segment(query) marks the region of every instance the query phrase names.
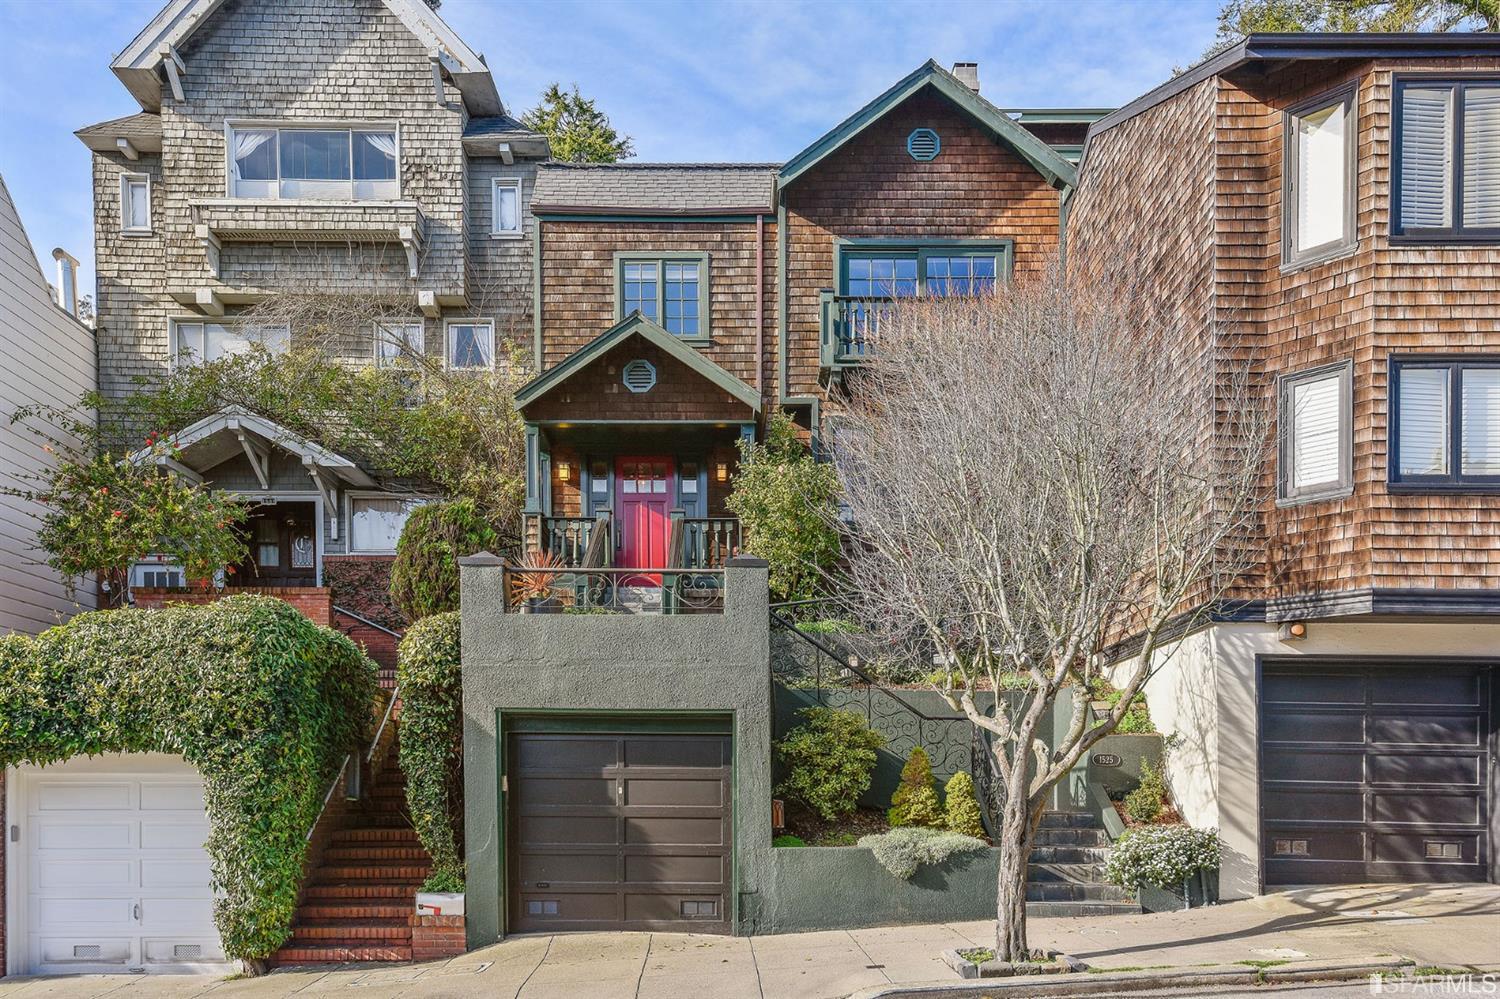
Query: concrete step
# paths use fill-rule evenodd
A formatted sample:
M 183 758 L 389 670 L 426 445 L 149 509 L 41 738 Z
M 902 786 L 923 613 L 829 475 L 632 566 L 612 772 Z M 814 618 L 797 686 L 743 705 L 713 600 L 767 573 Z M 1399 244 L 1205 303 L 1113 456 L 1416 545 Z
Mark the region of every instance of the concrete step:
M 1027 878 L 1030 883 L 1050 883 L 1063 882 L 1088 884 L 1089 883 L 1101 884 L 1105 882 L 1103 863 L 1081 863 L 1041 864 L 1034 863 L 1028 866 Z
M 1027 914 L 1029 918 L 1080 917 L 1140 914 L 1142 910 L 1138 904 L 1102 902 L 1070 902 L 1066 901 L 1044 902 L 1027 901 Z
M 1027 900 L 1039 902 L 1067 901 L 1080 902 L 1132 902 L 1130 894 L 1120 887 L 1109 884 L 1061 882 L 1038 883 L 1028 882 L 1026 890 Z
M 1108 859 L 1109 847 L 1099 846 L 1084 847 L 1080 846 L 1035 846 L 1033 850 L 1030 859 L 1033 864 L 1102 864 Z
M 1055 827 L 1053 828 L 1042 828 L 1037 831 L 1035 845 L 1040 846 L 1072 846 L 1105 847 L 1109 845 L 1105 830 L 1097 828 Z
M 1076 811 L 1055 811 L 1044 811 L 1039 827 L 1044 829 L 1067 828 L 1092 828 L 1097 827 L 1097 821 L 1092 813 Z
M 319 964 L 361 962 L 404 962 L 412 960 L 412 947 L 408 944 L 396 946 L 385 945 L 377 946 L 343 946 L 309 945 L 285 946 L 275 954 L 273 963 L 280 967 L 304 964 Z

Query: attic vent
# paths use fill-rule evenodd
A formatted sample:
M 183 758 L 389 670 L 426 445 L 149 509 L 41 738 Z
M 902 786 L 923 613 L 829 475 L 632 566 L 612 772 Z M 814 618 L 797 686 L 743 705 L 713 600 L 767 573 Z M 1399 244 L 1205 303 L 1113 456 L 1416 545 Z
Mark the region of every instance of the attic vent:
M 642 359 L 636 359 L 626 364 L 623 369 L 622 380 L 627 389 L 633 393 L 645 393 L 652 389 L 657 381 L 657 372 L 655 368 L 649 361 Z
M 913 159 L 922 162 L 928 162 L 934 160 L 939 154 L 941 147 L 940 138 L 936 132 L 928 128 L 918 128 L 911 133 L 907 140 L 907 150 Z

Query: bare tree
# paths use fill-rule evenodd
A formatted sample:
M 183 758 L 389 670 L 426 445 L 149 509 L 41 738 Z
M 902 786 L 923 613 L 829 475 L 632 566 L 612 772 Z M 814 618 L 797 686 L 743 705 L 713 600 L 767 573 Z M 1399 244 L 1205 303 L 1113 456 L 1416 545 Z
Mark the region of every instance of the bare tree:
M 850 610 L 885 642 L 939 666 L 932 683 L 989 738 L 999 785 L 1000 811 L 996 952 L 1002 960 L 1028 960 L 1025 901 L 1028 860 L 1049 792 L 1122 718 L 1134 697 L 1171 652 L 1173 638 L 1208 613 L 1246 569 L 1253 546 L 1244 543 L 1262 507 L 1268 425 L 1247 368 L 1211 330 L 1193 329 L 1154 313 L 1142 302 L 1106 289 L 1080 289 L 1050 278 L 981 297 L 903 303 L 880 321 L 877 352 L 853 380 L 832 450 L 845 496 Z M 1107 671 L 1123 693 L 1116 707 L 1097 720 L 1089 712 L 1089 683 Z M 1072 725 L 1049 746 L 1037 733 L 1060 696 L 1072 700 Z M 989 713 L 975 691 L 1014 691 Z

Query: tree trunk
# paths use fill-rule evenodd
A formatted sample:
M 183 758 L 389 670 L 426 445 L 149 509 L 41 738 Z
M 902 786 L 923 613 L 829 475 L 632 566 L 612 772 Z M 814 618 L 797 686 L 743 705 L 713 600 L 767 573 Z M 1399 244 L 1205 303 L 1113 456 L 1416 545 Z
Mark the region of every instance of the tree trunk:
M 1030 955 L 1027 939 L 1026 894 L 1029 861 L 1035 836 L 1034 820 L 1023 799 L 1008 803 L 997 842 L 1000 852 L 997 886 L 997 920 L 995 949 L 998 961 L 1027 961 Z

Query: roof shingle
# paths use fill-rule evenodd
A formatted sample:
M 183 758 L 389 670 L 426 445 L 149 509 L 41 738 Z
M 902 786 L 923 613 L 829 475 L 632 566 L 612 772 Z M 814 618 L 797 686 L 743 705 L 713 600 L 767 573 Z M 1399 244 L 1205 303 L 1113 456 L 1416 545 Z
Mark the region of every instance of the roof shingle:
M 567 164 L 549 163 L 539 168 L 532 208 L 537 213 L 710 214 L 774 211 L 774 183 L 780 164 L 676 163 Z

